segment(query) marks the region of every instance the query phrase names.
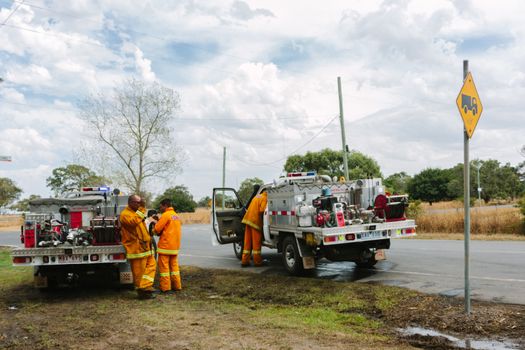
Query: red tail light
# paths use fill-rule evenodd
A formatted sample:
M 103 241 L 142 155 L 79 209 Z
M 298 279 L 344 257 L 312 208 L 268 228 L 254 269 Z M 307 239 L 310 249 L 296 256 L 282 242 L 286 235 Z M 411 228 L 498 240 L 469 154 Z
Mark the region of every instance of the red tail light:
M 31 257 L 14 257 L 13 259 L 13 263 L 18 264 L 31 263 L 32 260 Z
M 345 238 L 347 239 L 345 240 L 355 240 L 355 234 L 351 233 L 352 234 L 346 234 Z
M 323 242 L 335 242 L 337 240 L 337 236 L 325 236 L 323 240 L 325 241 Z
M 111 254 L 111 259 L 114 260 L 124 260 L 126 259 L 126 255 L 123 253 L 119 253 L 115 254 Z

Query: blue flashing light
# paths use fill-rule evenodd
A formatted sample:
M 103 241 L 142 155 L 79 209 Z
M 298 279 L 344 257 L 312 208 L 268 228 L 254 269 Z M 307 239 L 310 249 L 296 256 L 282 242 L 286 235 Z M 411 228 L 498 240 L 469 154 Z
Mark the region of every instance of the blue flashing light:
M 108 192 L 110 191 L 110 188 L 107 186 L 101 186 L 100 188 L 99 186 L 99 191 Z

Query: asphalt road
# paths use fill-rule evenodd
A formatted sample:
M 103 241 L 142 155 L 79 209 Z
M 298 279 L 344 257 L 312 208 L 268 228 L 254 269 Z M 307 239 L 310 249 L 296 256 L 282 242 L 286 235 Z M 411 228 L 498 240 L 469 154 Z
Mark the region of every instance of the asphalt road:
M 316 272 L 310 278 L 332 279 L 343 282 L 371 282 L 399 286 L 427 293 L 464 297 L 464 242 L 448 240 L 407 240 L 399 239 L 392 241 L 391 249 L 386 252 L 387 260 L 379 262 L 373 269 L 356 269 L 354 264 L 349 262 L 330 262 L 324 259 L 319 262 Z M 472 300 L 482 300 L 509 303 L 525 304 L 525 242 L 507 241 L 470 241 L 470 284 Z M 183 235 L 180 260 L 180 264 L 213 268 L 240 269 L 240 262 L 235 256 L 231 245 L 213 246 L 211 242 L 211 225 L 185 225 L 183 229 Z M 271 249 L 263 248 L 263 257 L 269 260 L 269 266 L 261 268 L 248 268 L 242 270 L 266 274 L 286 274 L 281 262 L 281 256 Z M 0 232 L 0 245 L 19 245 L 19 232 Z

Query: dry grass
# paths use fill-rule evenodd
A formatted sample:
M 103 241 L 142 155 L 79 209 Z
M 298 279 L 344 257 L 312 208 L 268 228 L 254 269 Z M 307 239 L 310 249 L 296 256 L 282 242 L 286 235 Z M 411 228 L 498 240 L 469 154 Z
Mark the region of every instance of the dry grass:
M 16 227 L 18 228 L 21 224 L 22 226 L 23 219 L 21 215 L 0 215 L 0 228 L 10 227 Z
M 518 208 L 488 208 L 479 210 L 471 210 L 471 230 L 472 234 L 485 234 L 489 235 L 498 234 L 524 234 L 524 225 L 523 218 Z M 418 232 L 425 233 L 460 233 L 464 231 L 464 214 L 463 210 L 451 210 L 453 211 L 435 212 L 431 212 L 425 211 L 417 217 L 416 222 L 418 226 Z M 437 209 L 433 205 L 433 209 Z
M 455 200 L 456 201 L 450 201 L 436 202 L 431 205 L 430 204 L 426 202 L 422 202 L 420 207 L 424 210 L 435 209 L 446 209 L 463 208 L 463 203 L 464 202 Z
M 193 213 L 179 213 L 179 217 L 181 218 L 181 222 L 183 225 L 188 224 L 209 224 L 210 222 L 210 217 L 211 213 L 210 209 L 206 208 L 197 208 L 195 212 Z

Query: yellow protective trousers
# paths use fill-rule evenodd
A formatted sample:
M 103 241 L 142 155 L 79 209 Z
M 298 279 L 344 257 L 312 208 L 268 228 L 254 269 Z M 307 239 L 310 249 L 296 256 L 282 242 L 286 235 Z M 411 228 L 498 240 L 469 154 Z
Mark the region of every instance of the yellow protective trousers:
M 259 231 L 248 225 L 245 225 L 244 243 L 241 262 L 243 266 L 249 265 L 250 261 L 250 253 L 253 254 L 253 260 L 255 266 L 261 266 L 262 264 L 261 248 L 262 242 L 262 233 Z
M 156 271 L 156 263 L 153 255 L 149 255 L 145 257 L 132 259 L 128 259 L 129 263 L 130 263 L 135 287 L 138 289 L 151 289 L 153 285 Z
M 182 290 L 181 279 L 178 261 L 178 255 L 158 254 L 158 261 L 160 280 L 160 290 L 164 292 L 171 290 Z

